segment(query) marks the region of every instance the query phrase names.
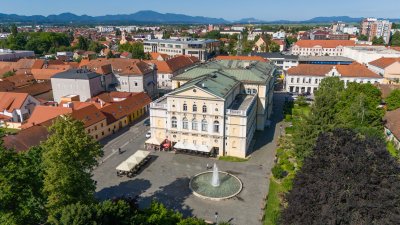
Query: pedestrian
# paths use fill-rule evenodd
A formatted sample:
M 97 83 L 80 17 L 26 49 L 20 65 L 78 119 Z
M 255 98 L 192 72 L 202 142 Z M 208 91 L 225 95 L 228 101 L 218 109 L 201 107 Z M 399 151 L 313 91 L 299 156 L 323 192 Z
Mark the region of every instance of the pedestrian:
M 210 168 L 208 162 L 206 166 L 207 170 Z
M 120 154 L 122 153 L 121 148 L 118 148 L 119 155 Z

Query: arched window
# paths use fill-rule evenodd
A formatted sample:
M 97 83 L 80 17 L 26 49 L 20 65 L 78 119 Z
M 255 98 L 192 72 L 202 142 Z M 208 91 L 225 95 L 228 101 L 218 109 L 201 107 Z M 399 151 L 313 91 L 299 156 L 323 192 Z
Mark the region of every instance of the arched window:
M 219 132 L 219 121 L 214 121 L 213 127 L 213 131 L 217 133 Z
M 133 84 L 136 86 L 138 86 L 138 83 L 136 82 Z
M 203 105 L 202 110 L 203 113 L 207 113 L 207 106 L 205 105 Z
M 185 118 L 183 118 L 182 123 L 182 128 L 184 129 L 188 129 L 188 120 L 185 116 Z
M 197 105 L 195 103 L 193 106 L 193 112 L 197 112 Z
M 198 128 L 198 123 L 196 119 L 193 119 L 192 122 L 192 130 L 196 130 L 197 132 Z
M 171 124 L 172 128 L 177 128 L 177 118 L 176 117 L 172 117 L 171 120 Z
M 187 104 L 185 102 L 183 105 L 183 111 L 187 111 Z
M 207 120 L 203 119 L 201 123 L 201 127 L 202 131 L 208 131 L 208 125 Z

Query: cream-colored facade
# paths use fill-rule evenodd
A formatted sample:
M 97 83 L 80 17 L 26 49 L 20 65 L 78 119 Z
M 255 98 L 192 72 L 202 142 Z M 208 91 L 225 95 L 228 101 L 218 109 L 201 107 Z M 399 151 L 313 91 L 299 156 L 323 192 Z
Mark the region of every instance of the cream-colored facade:
M 256 129 L 263 130 L 272 110 L 273 86 L 273 75 L 261 83 L 244 83 L 224 71 L 214 71 L 207 74 L 201 75 L 191 80 L 173 80 L 174 91 L 155 101 L 150 106 L 151 139 L 146 143 L 160 145 L 166 140 L 171 142 L 172 148 L 183 149 L 188 145 L 191 149 L 196 148 L 203 152 L 207 151 L 217 156 L 234 156 L 243 158 L 248 156 L 251 151 L 251 145 Z

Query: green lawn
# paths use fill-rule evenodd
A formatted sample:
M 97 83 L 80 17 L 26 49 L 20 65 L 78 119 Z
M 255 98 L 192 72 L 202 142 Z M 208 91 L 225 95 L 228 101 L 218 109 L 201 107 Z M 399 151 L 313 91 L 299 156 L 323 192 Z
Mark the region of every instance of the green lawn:
M 249 160 L 245 158 L 234 157 L 232 156 L 221 156 L 217 159 L 224 161 L 233 162 L 244 162 Z
M 400 158 L 399 155 L 399 150 L 397 150 L 392 142 L 387 142 L 387 148 L 389 152 L 393 157 L 398 159 Z
M 270 183 L 269 188 L 268 197 L 265 210 L 264 225 L 276 225 L 279 218 L 281 208 L 280 203 L 280 194 L 283 193 L 284 189 L 283 187 L 280 183 L 276 182 L 274 178 L 270 178 Z

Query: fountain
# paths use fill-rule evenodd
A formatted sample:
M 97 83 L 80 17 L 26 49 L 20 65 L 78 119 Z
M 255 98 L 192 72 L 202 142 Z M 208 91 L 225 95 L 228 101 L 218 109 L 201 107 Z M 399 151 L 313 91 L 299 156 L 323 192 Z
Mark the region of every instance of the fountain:
M 233 175 L 223 171 L 219 171 L 217 166 L 214 162 L 213 170 L 200 173 L 196 175 L 190 180 L 189 187 L 193 192 L 195 196 L 205 199 L 219 201 L 217 200 L 227 199 L 235 196 L 241 192 L 242 188 L 242 183 L 239 178 Z
M 220 181 L 219 177 L 218 168 L 216 165 L 216 163 L 214 163 L 213 170 L 213 174 L 211 184 L 212 186 L 217 187 L 220 185 Z

